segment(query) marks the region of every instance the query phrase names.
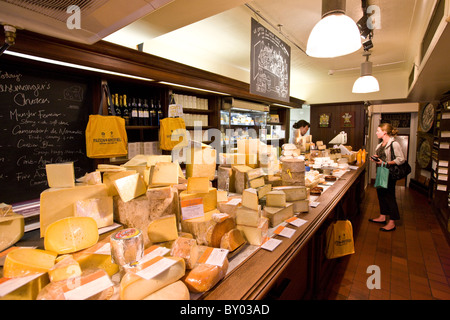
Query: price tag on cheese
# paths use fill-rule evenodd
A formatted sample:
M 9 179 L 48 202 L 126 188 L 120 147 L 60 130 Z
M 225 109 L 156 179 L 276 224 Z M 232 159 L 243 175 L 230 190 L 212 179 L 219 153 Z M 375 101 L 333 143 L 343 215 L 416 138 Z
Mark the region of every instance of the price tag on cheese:
M 288 223 L 297 227 L 299 227 L 307 222 L 306 220 L 295 217 L 293 217 L 286 220 L 287 223 L 288 221 Z
M 261 248 L 269 251 L 273 251 L 277 246 L 281 244 L 282 240 L 271 238 L 270 238 L 261 245 Z
M 287 228 L 283 226 L 279 226 L 274 230 L 274 234 L 276 234 L 287 238 L 291 238 L 295 232 L 296 231 L 295 229 Z
M 129 269 L 129 271 L 135 272 L 135 274 L 147 280 L 151 279 L 163 272 L 169 268 L 178 261 L 174 259 L 165 258 L 160 256 L 157 256 L 143 263 L 139 263 L 139 266 L 135 269 Z
M 155 245 L 153 245 L 145 250 L 144 252 L 144 256 L 139 260 L 139 263 L 143 263 L 152 259 L 156 257 L 161 256 L 161 257 L 165 255 L 169 252 L 170 252 L 170 249 L 163 247 Z
M 86 276 L 70 278 L 66 281 L 65 285 L 62 288 L 66 300 L 83 300 L 88 298 L 102 291 L 114 286 L 114 285 L 108 275 L 103 270 L 99 270 Z
M 219 266 L 219 267 L 223 266 L 225 259 L 227 256 L 229 251 L 225 249 L 216 248 L 208 247 L 199 259 L 197 263 L 202 263 Z
M 204 216 L 203 199 L 201 198 L 194 198 L 196 199 L 182 200 L 181 202 L 181 206 L 182 216 L 183 220 L 186 220 L 200 217 Z

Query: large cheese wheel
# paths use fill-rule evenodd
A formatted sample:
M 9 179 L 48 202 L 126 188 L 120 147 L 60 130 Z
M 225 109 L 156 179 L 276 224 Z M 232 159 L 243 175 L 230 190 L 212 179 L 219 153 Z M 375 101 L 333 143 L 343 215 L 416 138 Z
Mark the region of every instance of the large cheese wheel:
M 218 248 L 220 247 L 221 240 L 224 235 L 231 230 L 235 228 L 235 222 L 233 218 L 229 217 L 224 220 L 225 221 L 219 222 L 209 227 L 207 233 L 207 240 L 208 246 Z
M 45 249 L 60 254 L 72 253 L 92 246 L 97 243 L 99 236 L 97 224 L 93 218 L 89 217 L 69 217 L 61 219 L 50 224 L 45 231 L 44 244 Z
M 144 300 L 190 300 L 190 294 L 188 289 L 186 285 L 180 280 L 175 282 L 164 287 L 144 298 Z
M 10 278 L 21 277 L 36 274 L 47 272 L 51 268 L 54 266 L 57 253 L 44 250 L 28 248 L 21 248 L 9 252 L 6 257 L 3 268 L 3 277 Z

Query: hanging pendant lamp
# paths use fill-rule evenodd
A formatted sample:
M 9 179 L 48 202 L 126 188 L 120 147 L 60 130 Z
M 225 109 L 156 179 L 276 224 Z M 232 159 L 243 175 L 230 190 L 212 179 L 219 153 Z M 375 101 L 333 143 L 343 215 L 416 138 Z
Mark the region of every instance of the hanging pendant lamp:
M 315 26 L 311 32 L 308 40 L 306 52 L 309 56 L 319 58 L 332 58 L 349 54 L 358 50 L 362 47 L 360 32 L 355 22 L 345 14 L 346 6 L 346 0 L 322 0 L 322 18 Z
M 372 74 L 372 62 L 369 61 L 370 52 L 366 52 L 362 55 L 366 56 L 366 61 L 361 64 L 361 76 L 355 81 L 352 92 L 355 93 L 366 93 L 377 92 L 380 90 L 378 81 Z

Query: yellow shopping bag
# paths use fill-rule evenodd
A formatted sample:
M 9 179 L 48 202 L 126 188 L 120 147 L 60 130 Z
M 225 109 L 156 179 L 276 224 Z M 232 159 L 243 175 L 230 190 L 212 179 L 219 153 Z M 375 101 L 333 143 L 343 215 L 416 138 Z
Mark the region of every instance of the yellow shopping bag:
M 169 117 L 161 120 L 160 125 L 159 137 L 160 149 L 165 150 L 173 150 L 176 146 L 176 148 L 180 148 L 184 147 L 188 145 L 187 135 L 185 123 L 183 119 L 178 117 L 176 118 Z
M 328 227 L 326 235 L 327 240 L 326 249 L 326 256 L 328 259 L 332 259 L 355 253 L 354 246 L 352 223 L 348 220 L 338 220 L 333 223 Z

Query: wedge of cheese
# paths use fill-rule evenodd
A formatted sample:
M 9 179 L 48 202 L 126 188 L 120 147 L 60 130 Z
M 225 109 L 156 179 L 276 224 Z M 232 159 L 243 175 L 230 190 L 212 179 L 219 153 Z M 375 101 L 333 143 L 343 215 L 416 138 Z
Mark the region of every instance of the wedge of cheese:
M 223 235 L 222 239 L 221 237 L 220 248 L 222 248 L 228 250 L 232 252 L 238 248 L 245 243 L 245 239 L 242 233 L 239 229 L 235 228 Z
M 248 184 L 250 188 L 258 188 L 264 186 L 265 182 L 265 181 L 264 177 L 259 177 L 248 181 Z
M 93 218 L 89 217 L 68 217 L 54 222 L 47 227 L 44 238 L 44 245 L 45 249 L 60 254 L 72 253 L 92 246 L 97 243 L 99 236 L 97 224 Z
M 115 180 L 114 184 L 120 197 L 122 201 L 127 202 L 142 195 L 146 193 L 147 187 L 142 177 L 139 173 L 131 175 Z
M 60 260 L 58 256 L 57 263 L 53 267 L 49 269 L 48 274 L 51 282 L 61 281 L 76 277 L 81 276 L 82 272 L 79 263 L 70 255 L 62 255 Z
M 218 189 L 210 187 L 207 193 L 190 193 L 189 194 L 187 190 L 182 191 L 179 195 L 180 201 L 186 200 L 190 200 L 198 198 L 202 198 L 203 200 L 203 208 L 204 212 L 212 211 L 213 210 L 217 208 L 217 190 Z
M 73 162 L 68 162 L 66 163 L 58 163 L 46 164 L 46 169 L 47 181 L 50 188 L 54 188 L 75 187 L 75 180 L 74 167 Z
M 186 265 L 186 269 L 192 269 L 196 264 L 199 257 L 199 250 L 196 239 L 191 239 L 184 237 L 178 237 L 174 242 L 171 248 L 170 255 L 175 257 L 179 257 L 184 259 Z
M 123 169 L 122 171 L 114 172 L 105 172 L 103 175 L 103 183 L 106 185 L 108 193 L 109 196 L 113 196 L 118 195 L 118 192 L 114 184 L 114 181 L 121 178 L 132 175 L 137 173 L 136 170 L 129 170 Z
M 307 199 L 303 199 L 305 200 L 297 200 L 292 202 L 294 206 L 294 212 L 297 213 L 302 213 L 309 212 L 309 200 Z
M 245 238 L 248 242 L 249 244 L 259 246 L 263 244 L 265 240 L 268 236 L 269 220 L 265 217 L 261 217 L 259 225 L 256 227 L 247 226 L 243 225 L 237 225 L 237 229 L 239 229 L 243 233 Z
M 211 183 L 208 177 L 189 177 L 188 179 L 187 188 L 187 192 L 190 193 L 208 193 L 211 186 Z
M 13 245 L 17 242 L 23 237 L 24 233 L 24 216 L 17 214 L 14 214 L 6 216 L 0 216 L 0 252 Z
M 204 147 L 198 147 L 190 148 L 188 151 L 187 161 L 186 166 L 186 177 L 206 177 L 210 180 L 214 180 L 215 176 L 216 168 L 216 150 L 208 146 Z
M 282 191 L 286 194 L 286 200 L 287 202 L 291 202 L 299 200 L 303 200 L 307 198 L 307 194 L 306 187 L 304 186 L 281 186 L 277 187 L 274 187 L 273 190 Z
M 156 186 L 168 186 L 178 184 L 178 163 L 174 162 L 157 162 L 152 168 L 150 172 L 150 181 L 149 185 L 153 187 Z
M 6 256 L 3 268 L 3 277 L 10 278 L 21 277 L 35 274 L 44 273 L 54 266 L 57 253 L 50 251 L 28 248 L 21 248 L 10 251 Z
M 160 289 L 144 298 L 143 300 L 190 300 L 190 294 L 188 289 L 186 285 L 180 280 L 179 280 Z
M 96 221 L 98 228 L 109 226 L 113 224 L 113 197 L 109 196 L 108 197 L 94 198 L 82 200 L 78 200 L 74 205 L 74 217 L 91 217 Z
M 259 198 L 257 192 L 257 190 L 252 188 L 248 188 L 244 190 L 243 189 L 242 198 L 242 205 L 247 208 L 254 210 L 258 210 L 259 204 Z
M 150 279 L 145 279 L 131 272 L 127 272 L 123 277 L 120 282 L 119 292 L 121 300 L 141 300 L 147 297 L 151 294 L 166 286 L 179 280 L 185 275 L 185 266 L 184 259 L 177 257 L 165 257 L 168 259 L 172 259 L 176 261 L 176 263 L 172 265 L 167 269 Z
M 266 196 L 266 206 L 273 207 L 285 207 L 286 205 L 286 194 L 282 191 L 273 190 L 273 191 L 267 193 Z
M 263 212 L 263 216 L 267 217 L 269 220 L 269 225 L 270 227 L 274 227 L 278 225 L 285 220 L 293 216 L 294 214 L 294 207 L 293 203 L 289 202 L 287 202 L 285 207 L 267 207 L 269 206 L 264 207 Z
M 220 212 L 216 209 L 209 211 L 204 213 L 204 216 L 196 218 L 184 220 L 181 220 L 182 231 L 192 234 L 199 244 L 203 245 L 207 245 L 207 232 L 210 226 L 214 225 L 215 222 L 212 217 L 214 213 L 218 213 Z
M 156 219 L 150 222 L 147 229 L 147 233 L 150 241 L 154 243 L 169 241 L 176 240 L 178 237 L 178 231 L 176 217 L 175 215 L 167 215 L 169 216 L 164 216 Z
M 74 205 L 76 201 L 85 199 L 105 197 L 108 195 L 106 185 L 102 184 L 96 185 L 83 185 L 70 188 L 49 188 L 42 192 L 40 196 L 40 235 L 42 238 L 48 225 L 60 219 L 74 216 Z
M 257 210 L 250 209 L 243 206 L 242 206 L 237 209 L 236 216 L 236 224 L 240 225 L 244 225 L 256 227 L 259 225 L 261 216 L 261 205 L 259 205 L 257 209 Z
M 208 228 L 207 233 L 207 242 L 208 246 L 216 248 L 220 247 L 222 237 L 231 230 L 235 228 L 235 220 L 229 216 L 222 221 L 214 224 Z

